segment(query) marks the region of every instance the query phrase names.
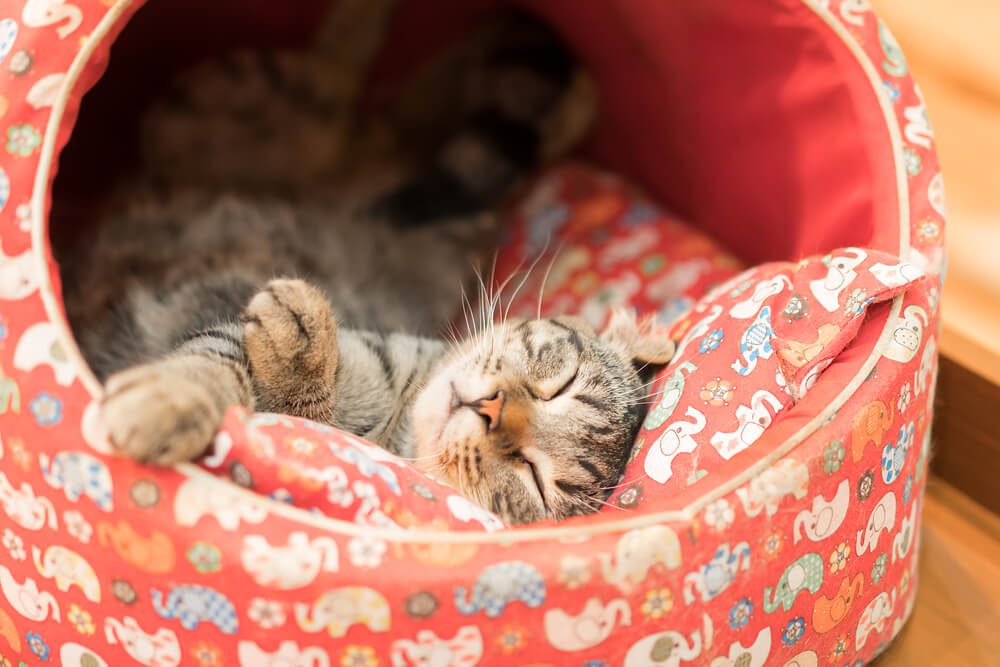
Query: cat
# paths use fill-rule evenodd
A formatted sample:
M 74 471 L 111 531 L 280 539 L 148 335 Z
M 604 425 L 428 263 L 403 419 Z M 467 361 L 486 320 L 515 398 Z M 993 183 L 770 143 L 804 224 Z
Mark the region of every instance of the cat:
M 575 317 L 514 321 L 479 327 L 452 348 L 434 335 L 452 318 L 472 265 L 495 243 L 495 211 L 532 169 L 578 142 L 593 117 L 594 94 L 553 32 L 523 14 L 503 18 L 458 60 L 461 77 L 441 139 L 422 163 L 409 156 L 388 123 L 368 128 L 349 113 L 359 88 L 337 64 L 358 76 L 359 63 L 371 60 L 373 39 L 357 38 L 341 55 L 247 53 L 207 65 L 150 115 L 145 130 L 146 167 L 139 182 L 127 186 L 88 249 L 64 264 L 67 311 L 86 357 L 105 386 L 101 411 L 114 449 L 139 461 L 166 465 L 205 454 L 228 405 L 306 416 L 370 439 L 443 479 L 513 524 L 595 511 L 619 479 L 642 415 L 643 387 L 637 365 L 668 361 L 674 344 L 658 330 L 620 313 L 600 335 Z M 336 11 L 366 17 L 341 23 L 377 35 L 393 2 L 341 0 Z M 321 119 L 306 125 L 309 137 L 281 124 L 284 112 Z M 198 136 L 208 137 L 209 150 L 196 151 Z M 255 149 L 249 138 L 266 137 Z

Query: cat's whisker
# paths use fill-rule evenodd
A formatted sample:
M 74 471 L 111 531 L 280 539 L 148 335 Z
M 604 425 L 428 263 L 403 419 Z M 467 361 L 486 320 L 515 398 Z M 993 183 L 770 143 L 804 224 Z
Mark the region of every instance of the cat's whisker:
M 541 319 L 542 302 L 544 297 L 547 281 L 552 270 L 555 262 L 565 243 L 563 240 L 553 253 L 551 259 L 543 277 L 541 285 L 538 294 L 536 314 L 536 320 Z
M 524 276 L 509 299 L 504 314 L 504 321 L 508 317 L 509 311 L 519 292 L 528 280 L 541 259 L 545 256 L 552 238 L 551 233 L 545 244 L 540 252 L 532 262 Z
M 607 487 L 600 487 L 600 490 L 612 492 L 619 489 L 642 481 L 648 478 L 648 474 L 644 473 L 630 480 L 624 480 L 613 486 Z

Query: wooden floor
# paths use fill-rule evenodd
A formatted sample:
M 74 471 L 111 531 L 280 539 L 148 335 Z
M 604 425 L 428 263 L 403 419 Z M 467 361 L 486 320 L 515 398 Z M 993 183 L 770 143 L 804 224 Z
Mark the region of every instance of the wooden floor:
M 990 513 L 947 484 L 932 477 L 927 488 L 920 559 L 920 587 L 913 614 L 897 640 L 874 665 L 878 667 L 1000 667 L 1000 517 Z

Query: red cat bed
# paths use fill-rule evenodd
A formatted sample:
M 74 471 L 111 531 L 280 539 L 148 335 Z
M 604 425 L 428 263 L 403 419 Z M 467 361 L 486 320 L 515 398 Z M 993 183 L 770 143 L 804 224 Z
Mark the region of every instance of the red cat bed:
M 644 196 L 605 172 L 572 165 L 543 176 L 511 211 L 500 275 L 551 234 L 563 244 L 546 290 L 546 307 L 601 319 L 612 305 L 628 304 L 672 318 L 681 349 L 654 386 L 653 402 L 626 475 L 598 515 L 514 529 L 380 450 L 332 429 L 289 418 L 231 411 L 209 462 L 169 471 L 146 468 L 108 456 L 93 402 L 98 389 L 65 324 L 48 238 L 54 160 L 70 137 L 83 93 L 101 76 L 111 43 L 141 2 L 29 0 L 0 22 L 0 62 L 9 74 L 0 87 L 5 150 L 0 153 L 0 493 L 2 527 L 0 654 L 74 665 L 408 665 L 814 665 L 868 662 L 898 633 L 914 602 L 918 532 L 933 398 L 944 215 L 941 182 L 921 98 L 890 33 L 858 2 L 830 0 L 741 3 L 524 2 L 563 33 L 599 81 L 603 116 L 588 156 L 644 185 Z M 159 72 L 232 42 L 271 44 L 302 38 L 312 21 L 309 2 L 295 15 L 263 0 L 249 3 L 154 2 L 121 37 L 126 72 Z M 385 82 L 474 19 L 486 4 L 455 1 L 405 5 L 383 64 Z M 78 156 L 115 156 L 115 143 L 91 129 L 120 121 L 120 110 L 96 92 L 86 103 L 65 163 L 85 165 L 75 184 L 106 175 Z M 117 89 L 121 108 L 152 84 Z M 676 221 L 692 220 L 722 245 Z

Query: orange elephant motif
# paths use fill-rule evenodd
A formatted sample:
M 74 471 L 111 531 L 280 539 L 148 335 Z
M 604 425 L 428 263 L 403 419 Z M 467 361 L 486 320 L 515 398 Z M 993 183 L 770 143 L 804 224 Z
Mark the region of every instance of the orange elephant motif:
M 855 416 L 852 422 L 851 448 L 853 462 L 860 460 L 866 446 L 873 442 L 877 445 L 881 444 L 882 437 L 892 424 L 893 416 L 893 409 L 881 400 L 875 400 L 865 405 Z
M 813 629 L 820 634 L 828 632 L 834 628 L 847 616 L 853 603 L 863 591 L 864 585 L 864 574 L 858 573 L 852 580 L 849 576 L 843 578 L 836 594 L 831 599 L 820 595 L 816 600 L 813 612 Z
M 4 610 L 0 609 L 0 637 L 4 638 L 10 646 L 16 656 L 21 651 L 21 643 L 19 633 L 12 619 Z
M 154 574 L 164 574 L 173 570 L 175 563 L 175 548 L 168 535 L 155 529 L 148 537 L 142 537 L 127 521 L 121 520 L 114 524 L 102 521 L 98 524 L 97 534 L 102 546 L 113 548 L 123 560 L 142 571 Z

